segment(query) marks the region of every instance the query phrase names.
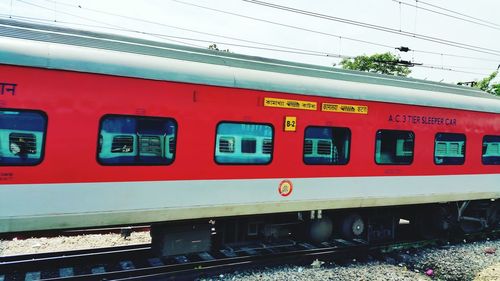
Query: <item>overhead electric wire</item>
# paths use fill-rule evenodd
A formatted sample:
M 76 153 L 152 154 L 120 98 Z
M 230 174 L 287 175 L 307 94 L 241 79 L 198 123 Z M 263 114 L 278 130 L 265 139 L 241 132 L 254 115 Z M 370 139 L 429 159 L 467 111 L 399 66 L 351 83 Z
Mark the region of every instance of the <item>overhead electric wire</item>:
M 248 43 L 260 45 L 275 48 L 279 48 L 291 50 L 297 52 L 308 52 L 322 54 L 326 55 L 328 53 L 316 51 L 312 51 L 280 45 L 272 44 L 250 40 L 247 40 L 239 38 L 217 34 L 179 27 L 161 23 L 157 22 L 134 17 L 121 15 L 113 13 L 87 8 L 78 7 L 68 4 L 52 0 L 43 0 L 43 1 L 55 3 L 73 8 L 76 8 L 88 10 L 92 12 L 99 13 L 116 17 L 124 18 L 130 20 L 138 21 L 146 23 L 179 30 L 184 31 L 205 35 L 217 37 Z M 144 32 L 140 31 L 139 33 L 163 37 L 170 37 L 174 38 L 176 36 L 168 36 L 156 33 Z M 206 42 L 219 43 L 221 42 L 214 42 L 209 40 L 202 41 L 204 40 L 191 39 L 183 38 L 187 40 Z M 226 42 L 222 44 L 224 44 L 236 46 L 247 47 L 246 45 L 230 44 Z M 339 55 L 335 55 L 335 57 L 343 57 Z M 26 0 L 17 0 L 23 2 Z M 275 50 L 269 48 L 267 50 Z M 344 57 L 349 58 L 348 55 Z
M 445 65 L 429 64 L 425 64 L 429 66 L 433 66 L 440 67 L 438 66 L 450 68 L 469 69 L 484 70 L 489 70 L 492 68 L 478 67 L 461 66 L 455 65 Z
M 442 70 L 456 72 L 470 74 L 485 76 L 491 75 L 490 74 L 474 72 L 465 71 L 448 68 L 437 66 L 432 65 L 428 65 L 422 64 L 424 65 L 415 65 L 416 67 L 420 67 L 432 69 L 437 70 Z
M 145 32 L 136 30 L 128 29 L 104 22 L 96 20 L 66 12 L 60 12 L 67 15 L 102 24 L 114 27 L 107 27 L 67 22 L 57 21 L 60 23 L 72 24 L 86 26 L 130 32 L 138 33 L 140 34 L 163 38 L 167 38 L 171 41 L 176 41 L 171 38 L 193 41 L 211 43 L 221 44 L 246 48 L 264 50 L 305 55 L 326 57 L 349 58 L 354 58 L 354 56 L 346 56 L 339 54 L 302 49 L 270 44 L 265 45 L 269 45 L 287 49 L 295 49 L 293 50 L 287 50 L 261 47 L 239 44 L 228 42 L 219 42 L 211 40 L 205 40 L 193 38 L 167 35 L 158 33 Z M 421 65 L 416 65 L 414 66 L 443 70 L 473 74 L 486 75 L 482 73 L 470 72 L 441 67 L 436 67 L 431 65 L 423 64 Z M 17 0 L 26 4 L 53 11 L 52 9 L 30 3 L 24 0 Z M 53 21 L 33 18 L 17 16 L 20 18 L 29 19 L 33 21 L 47 21 L 53 23 Z M 250 42 L 257 44 L 265 44 L 265 43 L 251 41 L 232 37 L 232 39 L 241 41 Z M 150 21 L 147 22 L 163 25 L 162 24 Z M 216 34 L 211 34 L 214 36 L 223 37 Z M 121 17 L 121 15 L 114 14 L 114 16 Z M 131 16 L 127 18 L 134 19 Z M 43 0 L 52 2 L 51 0 Z M 12 14 L 8 16 L 11 18 Z M 99 12 L 97 9 L 95 12 Z
M 173 42 L 172 38 L 177 39 L 200 42 L 221 44 L 225 45 L 264 50 L 297 54 L 326 57 L 347 58 L 354 58 L 351 56 L 344 56 L 339 54 L 335 54 L 327 52 L 316 51 L 271 44 L 269 44 L 230 37 L 234 40 L 275 47 L 276 48 L 268 48 L 225 42 L 210 40 L 205 40 L 194 38 L 175 36 L 157 33 L 139 31 L 137 30 L 122 28 L 116 25 L 111 24 L 66 12 L 58 12 L 89 21 L 90 21 L 114 27 L 110 29 L 136 33 L 162 38 L 167 38 Z M 31 3 L 25 0 L 17 0 L 17 1 L 40 8 L 53 11 L 52 9 Z M 224 37 L 219 35 L 209 34 L 213 36 Z M 204 48 L 206 47 L 195 45 L 200 48 Z M 110 28 L 108 27 L 99 27 L 102 28 Z M 199 33 L 198 31 L 192 31 Z M 283 48 L 281 49 L 275 49 L 277 48 Z M 161 23 L 156 23 L 161 25 Z
M 346 19 L 313 12 L 275 4 L 267 2 L 255 0 L 241 0 L 246 2 L 271 8 L 318 18 L 357 26 L 381 31 L 389 33 L 397 34 L 408 37 L 416 38 L 422 40 L 469 50 L 496 56 L 500 56 L 500 50 L 491 49 L 458 42 L 438 38 L 420 34 L 403 31 L 387 27 L 367 23 Z
M 420 3 L 439 9 L 449 12 L 465 17 L 482 22 L 488 24 L 495 26 L 500 27 L 500 24 L 495 23 L 488 21 L 475 17 L 473 17 L 463 13 L 454 11 L 450 9 L 444 8 L 437 5 L 433 4 L 423 1 L 419 0 L 415 0 L 415 2 Z
M 492 26 L 494 25 L 482 23 L 474 20 L 470 20 L 462 17 L 455 16 L 442 12 L 437 11 L 419 6 L 415 4 L 412 4 L 404 2 L 400 0 L 391 0 L 394 2 L 404 5 L 419 9 L 429 12 L 448 17 L 455 19 L 461 20 L 467 22 L 482 26 L 489 27 L 487 28 L 495 29 L 500 31 L 500 27 Z M 418 4 L 421 1 L 417 1 Z
M 246 48 L 265 50 L 278 52 L 282 52 L 298 54 L 305 55 L 334 57 L 347 58 L 353 58 L 353 56 L 345 56 L 334 54 L 320 53 L 316 54 L 308 52 L 295 52 L 283 50 L 266 48 L 261 48 L 254 46 L 243 45 L 224 42 L 216 42 L 214 43 L 220 44 L 224 44 Z M 415 67 L 420 67 L 429 68 L 437 70 L 441 70 L 457 72 L 471 74 L 475 74 L 485 76 L 489 74 L 458 70 L 450 68 L 451 67 L 446 68 L 443 66 L 438 66 L 432 65 L 422 64 L 420 65 L 415 65 Z M 197 39 L 182 37 L 171 36 L 162 34 L 153 34 L 143 33 L 149 35 L 155 35 L 159 37 L 171 37 L 202 42 L 213 43 L 215 41 Z M 112 28 L 100 26 L 90 25 L 75 23 L 58 21 L 59 23 L 63 23 L 79 25 L 91 27 L 103 28 L 122 31 L 127 31 L 129 30 L 117 28 Z M 26 17 L 22 17 L 16 16 L 18 18 L 22 18 L 26 20 L 30 20 L 33 22 L 47 21 L 53 23 L 53 21 L 49 20 L 39 20 L 35 18 Z M 9 15 L 4 14 L 0 15 L 5 17 Z M 467 66 L 462 68 L 468 68 Z
M 130 29 L 126 29 L 120 26 L 97 20 L 88 18 L 83 16 L 77 15 L 71 13 L 60 11 L 57 12 L 60 13 L 65 14 L 67 15 L 85 20 L 102 24 L 113 27 L 116 30 L 120 30 L 129 32 L 145 34 L 146 33 L 136 30 Z M 43 9 L 53 11 L 53 9 L 49 8 L 39 5 L 23 0 L 18 0 L 16 1 L 21 2 L 27 5 L 28 5 Z M 195 45 L 185 42 L 169 39 L 170 41 L 181 44 L 189 45 L 197 47 L 201 47 L 196 45 Z M 149 35 L 153 36 L 157 37 L 154 35 L 149 34 Z
M 284 27 L 318 34 L 333 37 L 340 39 L 343 39 L 351 41 L 363 43 L 394 49 L 394 46 L 383 44 L 365 40 L 344 36 L 334 34 L 315 30 L 301 27 L 293 25 L 286 24 L 274 21 L 248 16 L 232 12 L 222 10 L 208 7 L 197 4 L 182 1 L 178 0 L 170 0 L 173 2 L 200 8 L 217 12 L 231 15 L 252 20 L 271 24 Z
M 178 0 L 171 0 L 171 1 L 186 5 L 192 6 L 213 11 L 262 22 L 294 29 L 333 37 L 382 47 L 393 49 L 396 47 L 388 45 L 360 39 L 344 36 L 329 33 L 291 25 L 244 15 L 208 7 Z M 214 36 L 227 39 L 236 40 L 249 43 L 263 45 L 270 47 L 274 47 L 285 48 L 293 50 L 294 48 L 270 44 L 248 40 L 245 40 L 228 36 L 204 32 L 199 31 L 165 24 L 139 18 L 93 9 L 65 3 L 53 0 L 42 0 L 45 1 L 73 8 L 87 10 L 93 12 L 122 18 L 142 22 L 180 30 L 187 31 L 204 35 Z M 485 61 L 491 61 L 491 59 L 463 56 L 459 55 L 426 51 L 418 50 L 413 50 L 416 52 L 440 55 L 444 55 L 452 57 L 457 57 Z M 144 33 L 143 31 L 138 33 Z
M 453 54 L 436 52 L 421 50 L 416 49 L 412 49 L 412 51 L 420 53 L 433 54 L 433 55 L 448 56 L 452 57 L 469 59 L 474 60 L 484 61 L 491 62 L 492 60 L 492 59 L 476 57 L 468 56 Z
M 208 7 L 197 4 L 192 3 L 178 0 L 170 0 L 170 1 L 182 4 L 200 8 L 204 9 L 234 16 L 262 22 L 285 27 L 308 32 L 329 36 L 352 41 L 357 42 L 378 46 L 385 47 L 390 49 L 394 49 L 395 47 L 389 45 L 378 43 L 371 41 L 363 40 L 345 36 L 337 35 L 329 33 L 306 28 L 296 26 L 263 19 L 244 15 L 236 13 L 213 8 Z M 432 54 L 436 55 L 463 58 L 474 60 L 486 61 L 491 62 L 491 59 L 468 56 L 446 53 L 421 50 L 412 49 L 413 52 Z

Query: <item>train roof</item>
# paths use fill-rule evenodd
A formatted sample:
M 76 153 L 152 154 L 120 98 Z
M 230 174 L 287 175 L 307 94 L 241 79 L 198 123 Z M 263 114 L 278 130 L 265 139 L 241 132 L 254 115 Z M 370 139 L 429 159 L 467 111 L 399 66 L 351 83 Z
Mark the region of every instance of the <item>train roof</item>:
M 117 35 L 99 33 L 2 19 L 0 23 L 0 63 L 6 64 L 85 72 L 168 81 L 192 83 L 298 94 L 407 104 L 500 113 L 500 98 L 473 88 L 429 81 L 341 69 L 231 53 L 183 46 Z

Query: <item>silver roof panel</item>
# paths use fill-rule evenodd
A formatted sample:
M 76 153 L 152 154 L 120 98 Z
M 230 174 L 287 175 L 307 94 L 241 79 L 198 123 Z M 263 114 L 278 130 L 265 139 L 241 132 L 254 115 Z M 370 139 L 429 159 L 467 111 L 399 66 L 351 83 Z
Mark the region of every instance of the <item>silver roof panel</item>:
M 167 81 L 182 82 L 300 94 L 399 103 L 500 113 L 500 98 L 472 88 L 428 81 L 340 69 L 236 54 L 182 46 L 128 37 L 6 20 L 0 20 L 0 63 L 7 64 L 96 73 Z

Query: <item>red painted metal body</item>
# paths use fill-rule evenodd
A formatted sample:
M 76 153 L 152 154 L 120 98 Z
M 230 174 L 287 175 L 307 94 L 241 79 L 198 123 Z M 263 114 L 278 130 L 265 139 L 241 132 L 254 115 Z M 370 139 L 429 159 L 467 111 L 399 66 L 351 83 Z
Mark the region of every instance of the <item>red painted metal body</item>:
M 483 165 L 481 161 L 482 141 L 484 135 L 500 135 L 500 118 L 498 114 L 440 108 L 332 98 L 190 84 L 167 82 L 64 71 L 0 65 L 1 80 L 17 84 L 16 95 L 0 95 L 0 108 L 41 110 L 47 114 L 48 120 L 44 160 L 37 166 L 0 166 L 0 174 L 13 174 L 0 184 L 111 182 L 204 179 L 288 178 L 382 176 L 484 174 L 500 173 L 500 165 Z M 96 161 L 96 153 L 100 119 L 107 114 L 116 114 L 167 117 L 175 119 L 178 124 L 177 143 L 175 161 L 169 166 L 103 166 Z M 269 123 L 275 127 L 273 161 L 267 165 L 217 165 L 214 160 L 216 125 L 222 121 L 237 121 Z M 349 127 L 352 135 L 350 162 L 346 165 L 304 165 L 303 160 L 304 129 L 311 125 L 322 126 Z M 374 160 L 375 134 L 380 129 L 412 130 L 415 134 L 415 155 L 412 165 L 377 165 Z M 435 165 L 433 159 L 435 134 L 439 132 L 464 133 L 467 139 L 466 160 L 464 165 Z M 312 101 L 320 104 L 324 102 L 369 106 L 368 114 L 352 114 L 315 111 L 265 107 L 262 100 L 266 97 Z M 283 132 L 284 116 L 295 116 L 297 120 L 297 132 Z

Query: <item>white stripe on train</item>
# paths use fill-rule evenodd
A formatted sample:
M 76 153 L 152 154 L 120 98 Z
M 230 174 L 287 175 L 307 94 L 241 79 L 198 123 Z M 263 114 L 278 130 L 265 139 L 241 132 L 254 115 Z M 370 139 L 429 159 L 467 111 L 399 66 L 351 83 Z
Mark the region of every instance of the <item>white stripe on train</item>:
M 173 220 L 296 211 L 306 210 L 415 204 L 467 200 L 500 198 L 500 174 L 475 175 L 419 176 L 300 178 L 289 178 L 293 185 L 293 190 L 287 198 L 279 194 L 278 187 L 283 178 L 269 179 L 214 180 L 198 180 L 135 182 L 45 184 L 0 185 L 0 232 L 128 224 Z

